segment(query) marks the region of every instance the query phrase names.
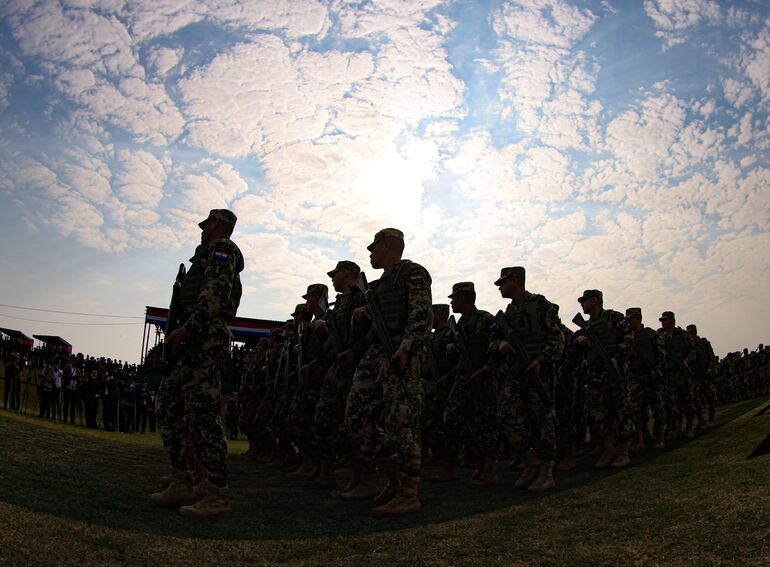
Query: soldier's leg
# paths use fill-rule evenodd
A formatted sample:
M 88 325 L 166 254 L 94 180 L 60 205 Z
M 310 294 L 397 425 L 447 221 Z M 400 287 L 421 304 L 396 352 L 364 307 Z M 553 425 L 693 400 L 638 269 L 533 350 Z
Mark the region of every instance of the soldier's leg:
M 497 380 L 492 377 L 487 377 L 479 384 L 478 397 L 478 408 L 476 413 L 475 428 L 478 439 L 478 445 L 483 457 L 483 461 L 477 477 L 472 481 L 472 485 L 480 487 L 496 485 L 498 479 L 496 466 L 500 456 L 500 448 L 498 418 L 497 414 L 499 393 Z
M 157 399 L 157 418 L 164 447 L 168 450 L 172 467 L 183 471 L 188 469 L 185 453 L 188 439 L 188 424 L 185 418 L 184 401 L 182 394 L 182 383 L 192 379 L 192 368 L 181 361 L 173 370 L 170 376 L 166 377 L 159 387 Z
M 345 418 L 345 428 L 359 459 L 365 466 L 374 467 L 380 450 L 382 446 L 382 440 L 379 432 L 380 418 L 382 411 L 382 386 L 378 381 L 378 377 L 382 360 L 388 360 L 383 356 L 381 347 L 375 345 L 370 347 L 356 369 L 346 401 Z
M 468 402 L 467 395 L 468 390 L 467 379 L 463 376 L 457 375 L 452 389 L 444 409 L 442 419 L 442 426 L 444 434 L 446 453 L 447 458 L 441 471 L 432 480 L 439 482 L 446 482 L 454 479 L 462 450 L 467 428 L 465 407 Z

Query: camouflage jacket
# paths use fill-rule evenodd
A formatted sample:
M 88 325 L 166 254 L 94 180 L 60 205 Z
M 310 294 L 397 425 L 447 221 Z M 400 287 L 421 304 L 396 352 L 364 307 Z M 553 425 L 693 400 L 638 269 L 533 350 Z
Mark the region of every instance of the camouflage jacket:
M 194 303 L 189 311 L 189 316 L 182 327 L 193 337 L 209 325 L 217 323 L 224 324 L 236 314 L 240 301 L 242 291 L 239 274 L 244 268 L 243 256 L 237 246 L 228 238 L 220 238 L 205 246 L 199 245 L 191 261 L 192 265 L 187 277 L 182 285 L 182 295 L 185 295 L 185 284 L 199 286 Z
M 471 369 L 463 368 L 463 362 L 459 356 L 455 372 L 469 376 L 487 364 L 489 353 L 489 345 L 494 324 L 494 317 L 489 312 L 475 308 L 472 311 L 460 318 L 456 327 L 464 340 L 471 359 Z

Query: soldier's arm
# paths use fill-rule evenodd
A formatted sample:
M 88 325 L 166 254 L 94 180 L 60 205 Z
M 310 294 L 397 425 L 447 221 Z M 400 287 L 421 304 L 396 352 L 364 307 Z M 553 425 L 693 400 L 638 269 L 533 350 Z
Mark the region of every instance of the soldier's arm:
M 655 369 L 658 374 L 662 375 L 665 369 L 666 352 L 666 345 L 665 340 L 662 334 L 656 333 L 655 336 L 656 345 Z
M 558 306 L 552 303 L 547 302 L 545 309 L 544 323 L 548 333 L 544 347 L 542 352 L 538 354 L 535 358 L 540 364 L 558 362 L 562 357 L 565 346 L 565 340 L 564 335 L 561 329 L 561 322 L 558 313 Z
M 196 303 L 191 315 L 182 328 L 192 335 L 201 331 L 209 321 L 219 316 L 229 300 L 235 274 L 237 258 L 237 251 L 233 245 L 223 241 L 217 241 L 209 245 L 207 267 Z
M 429 277 L 422 268 L 415 266 L 406 278 L 406 282 L 408 293 L 408 313 L 407 322 L 401 342 L 398 348 L 405 350 L 413 354 L 418 354 L 423 347 L 430 333 L 432 318 L 432 300 Z

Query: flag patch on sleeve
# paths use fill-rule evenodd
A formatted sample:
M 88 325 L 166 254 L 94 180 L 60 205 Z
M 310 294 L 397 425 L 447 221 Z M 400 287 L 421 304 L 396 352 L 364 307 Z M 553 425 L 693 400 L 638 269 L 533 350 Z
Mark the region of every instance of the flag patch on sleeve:
M 425 281 L 423 273 L 419 270 L 414 270 L 409 276 L 409 283 L 412 285 L 423 285 Z
M 222 263 L 228 262 L 230 258 L 230 252 L 223 248 L 217 248 L 214 250 L 213 257 L 214 261 Z

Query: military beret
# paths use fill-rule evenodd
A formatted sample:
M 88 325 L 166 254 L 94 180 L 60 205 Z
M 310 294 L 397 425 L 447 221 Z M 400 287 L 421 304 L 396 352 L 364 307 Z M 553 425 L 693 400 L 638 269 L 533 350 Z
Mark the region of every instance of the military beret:
M 341 270 L 346 270 L 356 274 L 360 272 L 360 267 L 356 263 L 351 261 L 344 260 L 338 262 L 335 268 L 327 273 L 329 277 L 333 278 L 336 273 Z
M 207 218 L 199 223 L 199 226 L 202 230 L 210 220 L 216 219 L 221 220 L 225 222 L 234 226 L 237 221 L 236 215 L 232 212 L 226 209 L 212 209 L 209 214 Z
M 444 311 L 448 312 L 450 308 L 451 307 L 447 304 L 433 304 L 431 309 L 435 312 L 440 311 Z
M 294 310 L 291 314 L 293 316 L 300 314 L 307 314 L 310 312 L 309 311 L 306 304 L 304 303 L 300 303 L 302 304 L 297 304 Z
M 461 282 L 453 285 L 452 292 L 448 297 L 452 298 L 455 294 L 462 293 L 475 293 L 475 288 L 473 282 Z
M 513 276 L 524 280 L 525 274 L 525 268 L 518 266 L 516 267 L 506 267 L 501 269 L 500 276 L 494 283 L 494 285 L 499 285 L 506 279 L 510 276 Z
M 627 318 L 629 318 L 635 316 L 642 317 L 642 312 L 641 308 L 637 307 L 630 307 L 632 308 L 627 308 L 625 313 Z
M 671 319 L 675 320 L 675 316 L 674 312 L 668 311 L 664 311 L 659 319 L 661 322 L 666 319 Z
M 598 298 L 599 300 L 603 300 L 603 295 L 601 291 L 593 289 L 584 290 L 582 297 L 577 298 L 579 303 L 583 303 L 586 299 L 593 298 Z
M 307 289 L 306 294 L 301 297 L 306 300 L 310 294 L 314 293 L 318 293 L 321 295 L 328 293 L 328 288 L 325 284 L 316 283 L 308 286 Z
M 687 331 L 692 331 L 697 333 L 697 328 L 695 324 L 688 324 L 686 328 Z
M 387 237 L 391 237 L 399 239 L 404 241 L 404 236 L 403 232 L 397 229 L 393 228 L 386 228 L 377 232 L 374 237 L 373 242 L 367 246 L 367 250 L 372 251 L 373 249 L 380 240 Z

